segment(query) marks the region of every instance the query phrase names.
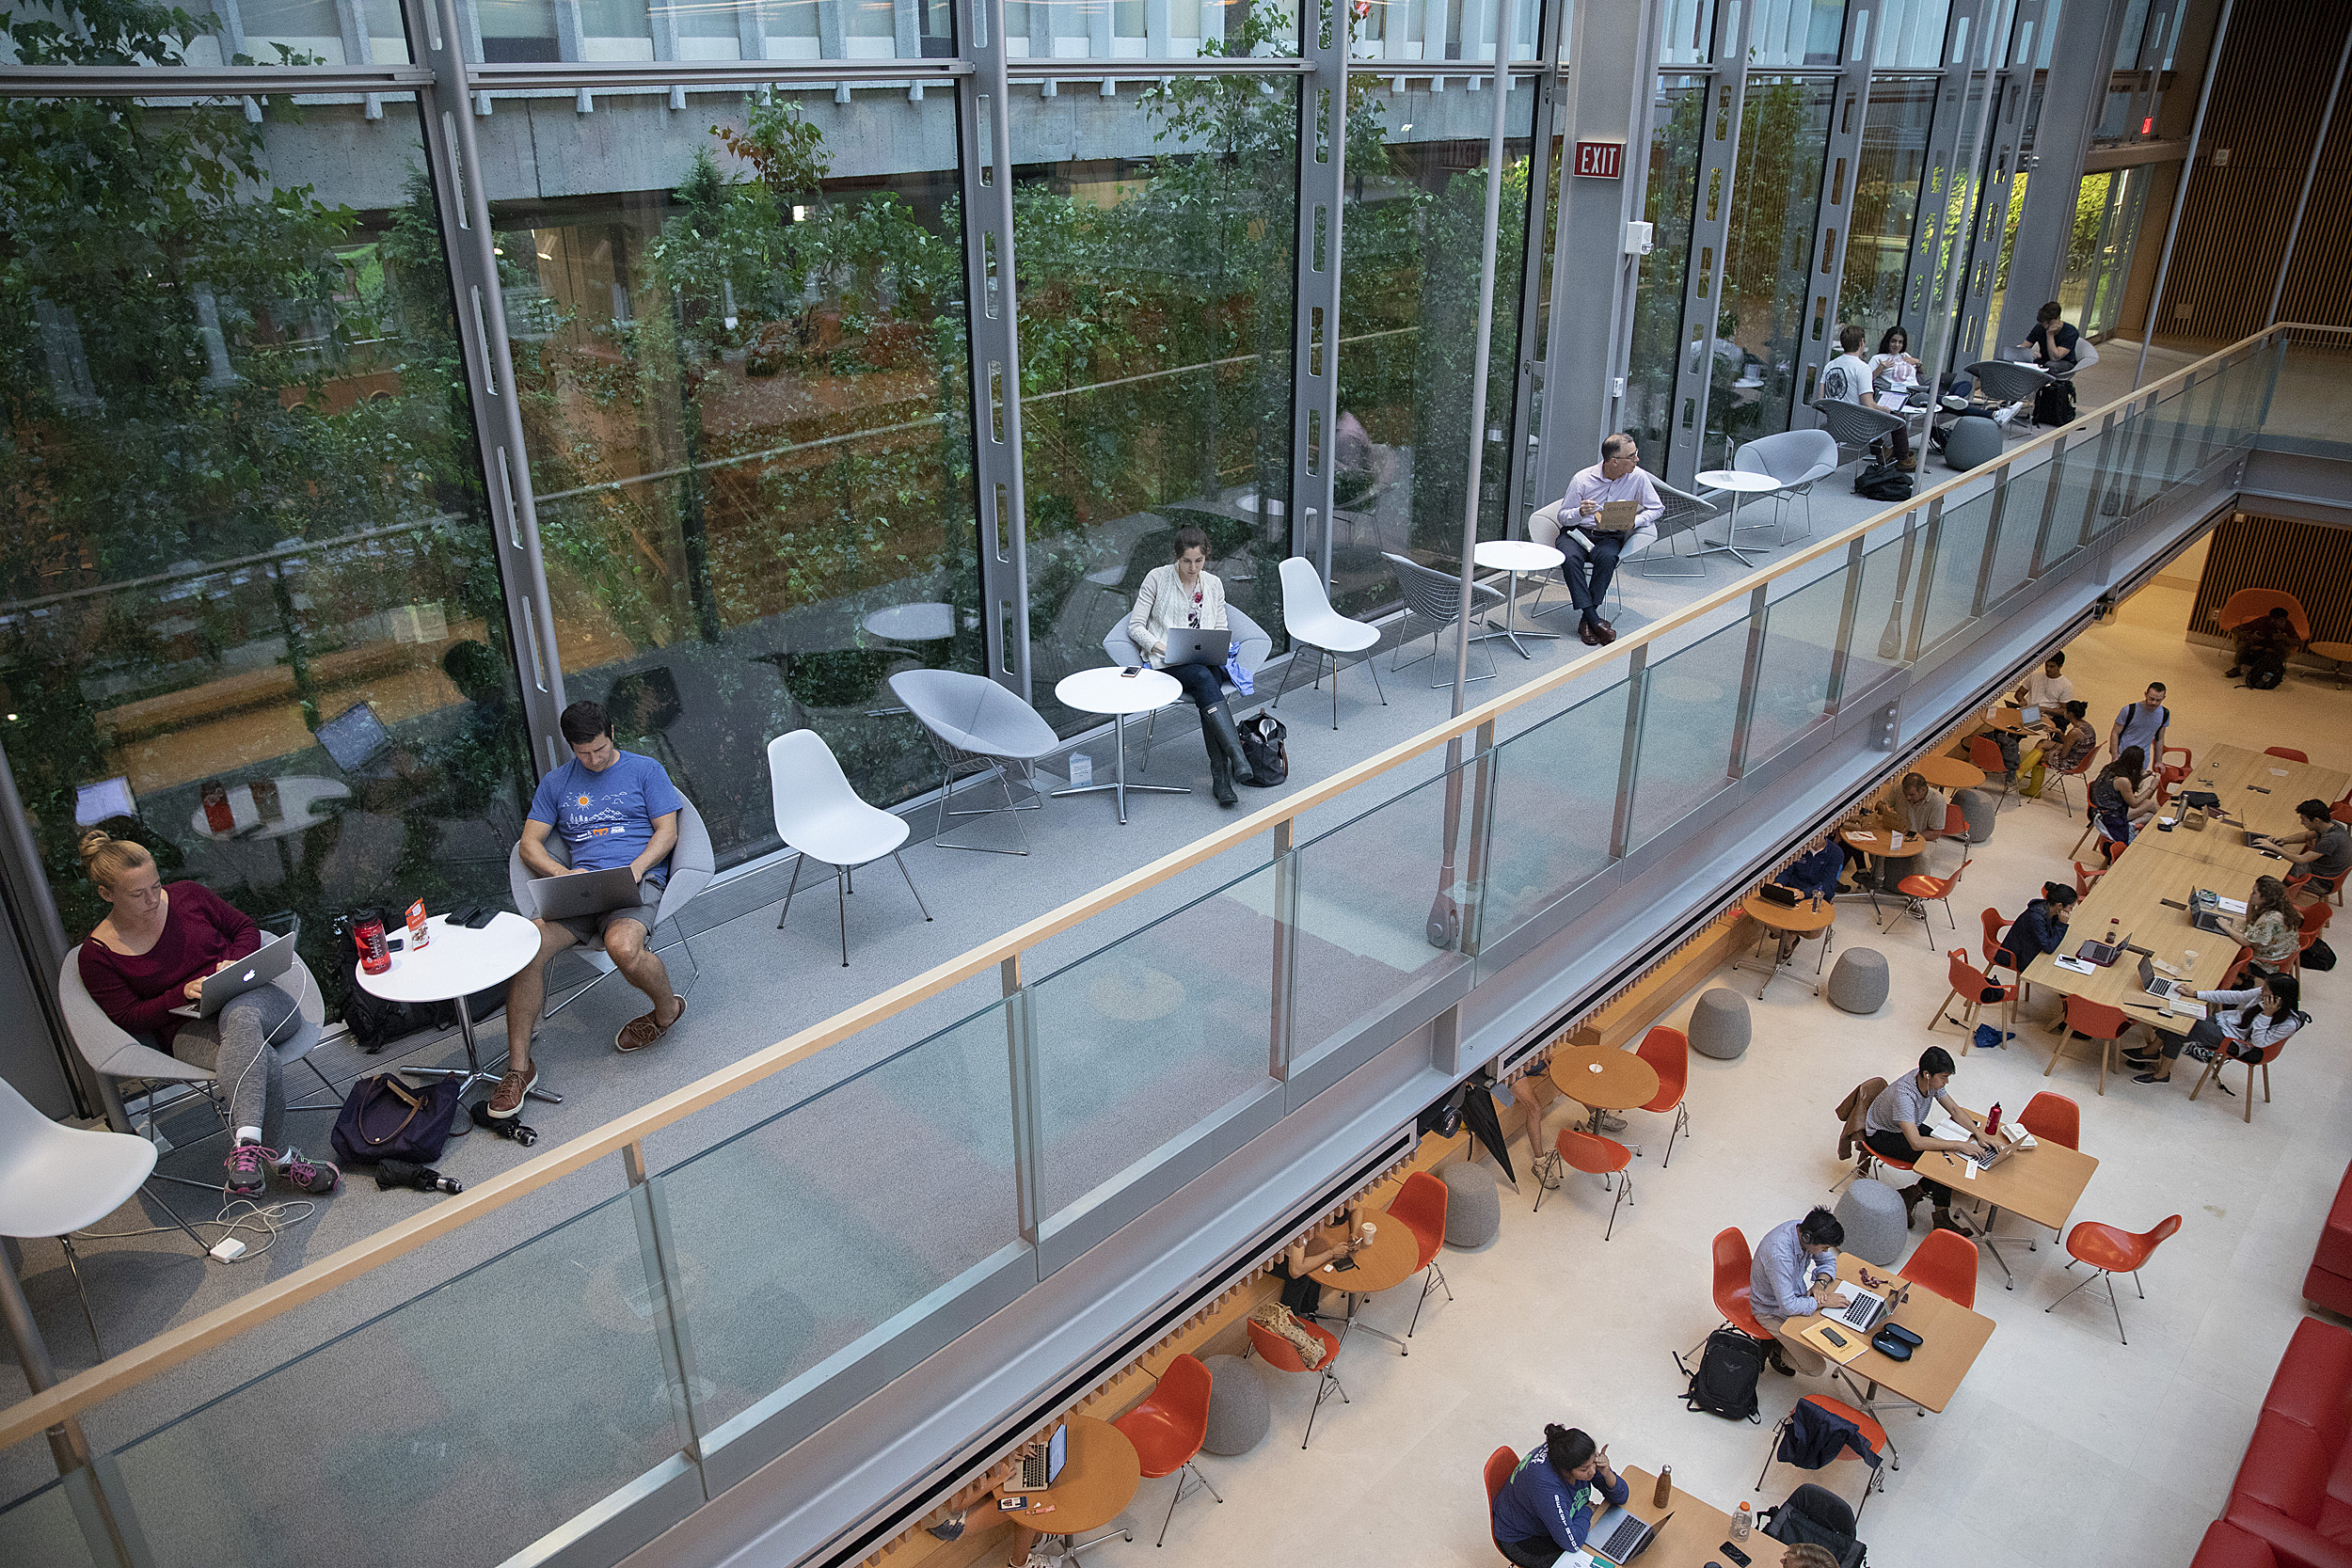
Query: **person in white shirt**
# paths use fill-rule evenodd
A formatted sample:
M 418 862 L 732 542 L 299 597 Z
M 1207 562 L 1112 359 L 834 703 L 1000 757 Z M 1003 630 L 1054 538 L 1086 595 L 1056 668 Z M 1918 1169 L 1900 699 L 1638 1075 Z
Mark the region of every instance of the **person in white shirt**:
M 1220 670 L 1198 663 L 1168 668 L 1165 663 L 1168 634 L 1173 629 L 1230 629 L 1222 580 L 1205 569 L 1209 544 L 1205 533 L 1196 527 L 1177 529 L 1171 542 L 1173 562 L 1152 569 L 1144 578 L 1128 622 L 1127 633 L 1145 661 L 1175 677 L 1198 708 L 1210 764 L 1214 798 L 1223 807 L 1236 804 L 1234 783 L 1257 784 L 1225 699 Z
M 1839 329 L 1840 355 L 1824 370 L 1819 388 L 1820 398 L 1841 401 L 1878 410 L 1871 364 L 1861 356 L 1865 337 L 1862 327 L 1849 324 Z M 1899 428 L 1889 433 L 1897 461 L 1907 467 L 1913 466 L 1907 429 Z M 1874 442 L 1871 449 L 1875 459 L 1884 460 L 1883 444 Z
M 1901 325 L 1893 325 L 1883 336 L 1877 354 L 1867 362 L 1872 380 L 1872 392 L 1866 404 L 1907 418 L 1912 395 L 1919 389 L 1919 360 L 1907 352 L 1908 337 Z M 1897 443 L 1899 463 L 1906 468 L 1914 468 L 1916 461 L 1909 451 L 1907 428 Z
M 2014 699 L 2020 705 L 2040 707 L 2043 721 L 2052 721 L 2075 695 L 2071 680 L 2062 674 L 2067 657 L 2062 650 L 2051 654 L 2040 672 L 2030 675 L 2016 690 Z
M 1616 640 L 1613 627 L 1599 612 L 1620 557 L 1627 552 L 1637 553 L 1656 541 L 1664 505 L 1649 475 L 1638 467 L 1638 447 L 1629 436 L 1617 432 L 1603 438 L 1600 464 L 1580 470 L 1571 480 L 1558 512 L 1563 523 L 1556 543 L 1565 557 L 1561 572 L 1581 617 L 1580 637 L 1588 645 L 1604 645 Z M 1600 529 L 1601 507 L 1611 501 L 1632 501 L 1637 509 L 1631 531 L 1611 533 Z

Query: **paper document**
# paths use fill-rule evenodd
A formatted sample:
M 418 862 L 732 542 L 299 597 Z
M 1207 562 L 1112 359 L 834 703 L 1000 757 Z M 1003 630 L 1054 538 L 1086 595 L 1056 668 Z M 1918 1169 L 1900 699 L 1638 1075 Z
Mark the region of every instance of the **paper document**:
M 2223 897 L 2215 899 L 2216 907 L 2222 911 L 2238 915 L 2242 915 L 2248 912 L 2248 904 L 2244 901 Z
M 1931 1120 L 1923 1129 L 1929 1136 L 1942 1140 L 1963 1141 L 1972 1135 L 1970 1131 L 1947 1119 Z
M 2074 973 L 2088 975 L 2098 973 L 2098 967 L 2079 958 L 2066 956 L 2053 956 L 2052 961 L 2055 966 Z
M 1975 1180 L 1980 1168 L 1973 1159 L 1963 1159 L 1960 1162 L 1964 1180 Z
M 1902 848 L 1904 835 L 1899 832 L 1895 832 L 1890 834 L 1890 850 L 1899 851 Z
M 2288 776 L 2288 770 L 2286 769 L 2272 768 L 2269 771 L 2273 776 L 2284 778 Z
M 2208 1017 L 2209 1009 L 2205 1004 L 2182 994 L 2177 993 L 2169 999 L 2172 1010 L 2184 1016 L 2196 1020 L 2202 1020 Z
M 1858 1357 L 1868 1345 L 1865 1336 L 1850 1329 L 1822 1323 L 1817 1318 L 1799 1331 L 1798 1338 L 1807 1345 L 1834 1362 L 1843 1365 Z M 1845 1342 L 1841 1345 L 1830 1341 L 1825 1336 L 1830 1332 L 1836 1332 Z

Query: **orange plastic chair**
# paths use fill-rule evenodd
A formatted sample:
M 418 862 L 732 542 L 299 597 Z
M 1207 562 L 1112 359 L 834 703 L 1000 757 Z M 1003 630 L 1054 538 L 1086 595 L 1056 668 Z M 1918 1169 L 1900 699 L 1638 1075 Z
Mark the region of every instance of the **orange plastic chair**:
M 2281 590 L 2264 588 L 2248 588 L 2233 592 L 2216 615 L 2216 621 L 2224 632 L 2233 631 L 2238 626 L 2266 616 L 2274 607 L 2287 610 L 2297 639 L 2307 642 L 2312 639 L 2308 613 L 2296 596 Z
M 1661 1085 L 1658 1093 L 1639 1109 L 1649 1112 L 1675 1115 L 1661 1168 L 1670 1164 L 1675 1137 L 1688 1134 L 1689 1115 L 1685 1099 L 1689 1070 L 1689 1048 L 1687 1037 L 1678 1029 L 1661 1025 L 1649 1029 L 1635 1053 L 1656 1071 Z
M 1609 1175 L 1618 1175 L 1604 1243 L 1613 1235 L 1613 1220 L 1619 1205 L 1629 1197 L 1629 1176 L 1630 1149 L 1612 1139 L 1565 1128 L 1556 1137 L 1556 1152 L 1569 1168 L 1602 1177 L 1606 1185 Z M 1543 1194 L 1540 1185 L 1534 1209 L 1539 1211 Z
M 2078 1036 L 2101 1046 L 2098 1093 L 2104 1097 L 2106 1078 L 2114 1066 L 2115 1045 L 2132 1022 L 2120 1008 L 2087 1001 L 2071 994 L 2065 998 L 2064 1026 L 2060 1031 L 2044 1075 L 2050 1077 L 2068 1041 Z
M 1827 1396 L 1808 1395 L 1798 1402 L 1812 1404 L 1832 1415 L 1851 1422 L 1861 1431 L 1864 1439 L 1875 1453 L 1883 1451 L 1899 1457 L 1883 1425 L 1867 1413 Z M 1794 1421 L 1794 1407 L 1774 1428 L 1756 1488 L 1760 1491 L 1786 1430 Z M 1855 1511 L 1857 1520 L 1872 1491 L 1883 1489 L 1883 1465 L 1870 1465 L 1870 1480 L 1866 1483 L 1862 1501 Z
M 1443 1288 L 1452 1301 L 1451 1290 L 1436 1261 L 1446 1229 L 1448 1189 L 1439 1178 L 1422 1170 L 1408 1175 L 1388 1211 L 1389 1217 L 1404 1225 L 1415 1237 L 1418 1250 L 1417 1272 L 1424 1272 L 1423 1285 L 1406 1338 L 1410 1338 L 1426 1297 L 1432 1289 Z
M 2061 770 L 2052 767 L 2048 773 L 2048 781 L 2057 783 L 2058 801 L 2062 809 L 2071 813 L 2071 800 L 2067 794 L 2064 780 L 2084 778 L 2090 769 L 2098 754 L 2098 750 L 2095 746 L 2073 768 Z M 2045 782 L 2045 797 L 2048 785 Z
M 2169 768 L 2175 766 L 2162 760 L 2177 753 L 2184 759 L 2178 766 L 2176 777 L 2184 777 L 2193 767 L 2193 752 L 2185 747 L 2165 746 L 2158 760 L 2160 766 Z
M 1312 1426 L 1325 1402 L 1335 1390 L 1345 1403 L 1349 1402 L 1334 1372 L 1339 1341 L 1329 1331 L 1302 1318 L 1297 1321 L 1323 1347 L 1323 1357 L 1316 1367 L 1309 1368 L 1295 1348 L 1285 1338 L 1253 1319 L 1247 1323 L 1250 1343 L 1257 1354 L 1277 1370 L 1291 1373 L 1319 1372 L 1317 1391 L 1301 1446 L 1303 1450 L 1311 1440 Z
M 2013 1037 L 2014 1006 L 2021 987 L 1995 983 L 1986 973 L 1971 964 L 1963 951 L 1955 950 L 1947 956 L 1947 976 L 1950 988 L 1946 998 L 1941 1000 L 1930 1019 L 1931 1031 L 1938 1022 L 1952 1022 L 1964 1032 L 1963 1054 L 1967 1054 L 1972 1047 L 1979 1010 L 1990 1000 L 2001 1003 L 2004 1039 Z M 1956 996 L 1964 1003 L 1960 1019 L 1951 1019 L 1946 1009 Z M 1988 999 L 1987 991 L 1996 993 Z
M 2332 803 L 2330 807 L 2330 818 L 2335 821 L 2352 824 L 2352 798 Z
M 2069 1270 L 2079 1260 L 2094 1271 L 2044 1308 L 2046 1313 L 2094 1279 L 2105 1279 L 2122 1342 L 2128 1345 L 2110 1276 L 2119 1271 L 2132 1274 L 2141 1300 L 2146 1296 L 2137 1275 L 2156 1247 L 2181 1228 L 2182 1216 L 2176 1213 L 2144 1233 L 2132 1233 L 2101 1222 L 2080 1221 L 2066 1237 L 2065 1245 L 2071 1256 Z
M 2000 798 L 1995 806 L 1996 813 L 2005 802 L 2012 781 L 2009 773 L 2007 761 L 1996 743 L 1988 736 L 1979 735 L 1970 738 L 1967 745 L 1967 760 L 1989 777 L 2000 775 L 2004 780 Z
M 1149 1480 L 1176 1474 L 1177 1483 L 1158 1542 L 1162 1545 L 1175 1508 L 1186 1494 L 1190 1483 L 1196 1481 L 1221 1504 L 1222 1498 L 1193 1464 L 1204 1441 L 1213 1379 L 1207 1368 L 1190 1354 L 1176 1355 L 1152 1393 L 1142 1402 L 1111 1423 L 1132 1442 L 1138 1455 L 1141 1475 Z
M 2196 1101 L 2208 1081 L 2217 1079 L 2221 1069 L 2233 1059 L 2242 1061 L 2247 1069 L 2246 1091 L 2243 1097 L 2245 1121 L 2250 1125 L 2253 1099 L 2254 1078 L 2258 1068 L 2262 1077 L 2264 1103 L 2269 1103 L 2271 1097 L 2268 1066 L 2282 1051 L 2287 1041 L 2281 1040 L 2266 1046 L 2256 1055 L 2233 1059 L 2217 1053 L 2205 1066 L 2191 1092 L 2190 1099 Z
M 1712 1299 L 1724 1323 L 1759 1340 L 1770 1341 L 1773 1337 L 1757 1323 L 1752 1311 L 1752 1285 L 1753 1255 L 1741 1230 L 1730 1227 L 1718 1233 L 1712 1243 Z
M 1989 970 L 1998 966 L 2004 961 L 2001 957 L 2001 940 L 2006 931 L 2008 924 L 1996 908 L 1987 907 L 1980 911 L 1985 966 Z
M 2265 749 L 2265 755 L 2271 756 L 2298 763 L 2308 764 L 2309 760 L 2307 753 L 2296 749 L 2273 746 Z
M 1499 1537 L 1494 1535 L 1492 1522 L 1495 1505 L 1500 1494 L 1518 1466 L 1518 1455 L 1507 1446 L 1497 1449 L 1485 1463 L 1484 1479 L 1489 1506 L 1490 1536 L 1500 1553 L 1502 1549 Z
M 2104 867 L 2094 869 L 2085 867 L 2080 862 L 2074 862 L 2075 884 L 2078 898 L 2087 897 L 2091 887 L 2105 875 L 2107 868 Z
M 1952 1230 L 1935 1230 L 1925 1237 L 1899 1271 L 1899 1275 L 1963 1307 L 1973 1307 L 1980 1258 L 1975 1242 Z
M 2049 1091 L 2037 1092 L 2017 1119 L 2026 1132 L 2037 1139 L 2045 1139 L 2071 1148 L 2079 1148 L 2080 1112 L 2078 1103 L 2069 1097 Z
M 1906 895 L 1912 902 L 1926 929 L 1931 951 L 1935 948 L 1931 929 L 1922 905 L 1929 901 L 1942 902 L 1947 910 L 1947 919 L 1956 932 L 1957 925 L 1949 908 L 1949 896 L 1959 884 L 1973 858 L 1963 860 L 1947 879 L 1917 874 L 1905 877 L 1897 883 L 1897 891 Z

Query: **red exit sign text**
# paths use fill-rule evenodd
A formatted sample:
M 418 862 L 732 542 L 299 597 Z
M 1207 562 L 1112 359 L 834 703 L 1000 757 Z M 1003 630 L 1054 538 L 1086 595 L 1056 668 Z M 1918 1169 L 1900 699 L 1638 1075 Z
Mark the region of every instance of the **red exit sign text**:
M 1576 176 L 1610 179 L 1621 178 L 1624 144 L 1620 142 L 1578 141 L 1575 145 L 1573 169 Z

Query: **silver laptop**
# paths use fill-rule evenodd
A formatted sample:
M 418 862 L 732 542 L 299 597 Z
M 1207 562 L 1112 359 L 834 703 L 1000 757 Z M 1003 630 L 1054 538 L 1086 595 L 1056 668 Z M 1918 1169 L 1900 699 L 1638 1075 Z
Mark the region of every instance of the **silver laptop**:
M 2042 722 L 2042 711 L 2038 705 L 2026 705 L 2020 708 L 2021 721 L 2026 725 L 2034 725 Z
M 640 883 L 627 865 L 597 871 L 532 879 L 531 883 L 541 918 L 551 921 L 588 917 L 645 902 Z
M 1889 1298 L 1856 1287 L 1852 1299 L 1841 1307 L 1824 1308 L 1818 1314 L 1820 1321 L 1867 1336 L 1893 1310 Z
M 2184 983 L 2178 980 L 2157 974 L 2151 958 L 2143 955 L 2137 961 L 2138 978 L 2144 992 L 2153 997 L 2168 1000 L 2177 994 L 2185 994 Z
M 1170 628 L 1168 634 L 1163 662 L 1164 669 L 1191 664 L 1201 664 L 1220 669 L 1227 663 L 1232 642 L 1232 632 L 1226 629 L 1187 628 Z
M 210 1018 L 235 996 L 271 982 L 290 968 L 296 952 L 292 935 L 272 936 L 252 954 L 206 977 L 197 1002 L 169 1009 L 175 1016 L 190 1019 Z
M 1653 1526 L 1638 1518 L 1622 1505 L 1610 1505 L 1595 1517 L 1586 1534 L 1585 1550 L 1616 1565 L 1629 1564 L 1647 1547 L 1673 1515 L 1670 1512 Z
M 1013 1480 L 1000 1489 L 1007 1494 L 1037 1493 L 1050 1489 L 1067 1463 L 1067 1425 L 1057 1426 L 1047 1443 L 1032 1445 L 1023 1452 Z

